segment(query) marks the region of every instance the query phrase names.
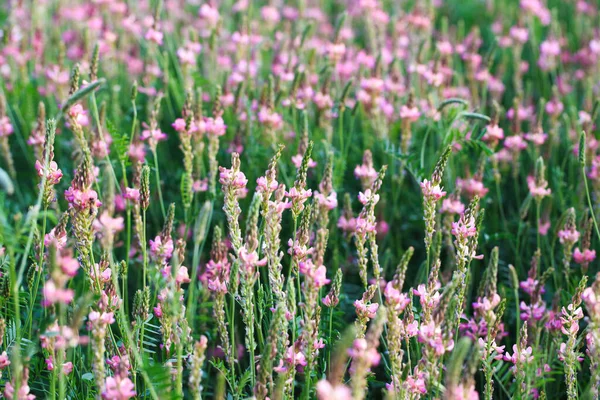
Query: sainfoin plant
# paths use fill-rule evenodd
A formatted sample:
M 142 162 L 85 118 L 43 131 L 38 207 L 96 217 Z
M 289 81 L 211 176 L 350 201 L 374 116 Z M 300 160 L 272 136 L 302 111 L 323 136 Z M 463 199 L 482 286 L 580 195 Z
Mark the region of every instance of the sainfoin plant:
M 596 256 L 599 242 L 600 154 L 597 123 L 599 115 L 600 43 L 598 3 L 584 0 L 419 0 L 410 2 L 375 0 L 138 0 L 9 0 L 0 3 L 0 399 L 332 399 L 599 399 L 600 386 L 600 272 Z

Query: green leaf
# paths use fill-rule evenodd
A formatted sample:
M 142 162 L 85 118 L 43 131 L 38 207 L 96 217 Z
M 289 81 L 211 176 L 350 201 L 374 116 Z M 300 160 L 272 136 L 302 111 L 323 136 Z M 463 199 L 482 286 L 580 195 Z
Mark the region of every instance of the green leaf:
M 82 380 L 92 382 L 94 379 L 94 375 L 90 372 L 83 374 L 81 377 Z

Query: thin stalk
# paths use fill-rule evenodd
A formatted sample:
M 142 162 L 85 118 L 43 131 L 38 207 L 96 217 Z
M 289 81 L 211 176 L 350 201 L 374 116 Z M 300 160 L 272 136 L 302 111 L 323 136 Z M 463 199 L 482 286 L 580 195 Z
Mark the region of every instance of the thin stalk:
M 163 218 L 164 220 L 166 217 L 166 213 L 163 198 L 161 186 L 160 174 L 158 164 L 157 150 L 153 148 L 152 152 L 153 152 L 155 171 L 155 175 L 157 188 L 159 196 L 160 204 L 161 209 Z
M 31 337 L 31 332 L 33 321 L 33 310 L 35 305 L 40 282 L 43 271 L 43 259 L 45 248 L 45 242 L 44 238 L 46 230 L 47 218 L 47 206 L 44 210 L 40 243 L 40 255 L 38 265 L 39 270 L 36 276 L 34 285 L 33 290 L 31 293 L 31 303 L 28 316 L 26 323 L 28 333 L 28 337 Z
M 585 171 L 585 167 L 582 167 L 581 172 L 582 170 L 582 175 L 585 187 L 587 200 L 590 211 L 595 229 L 596 234 L 599 239 L 600 239 L 600 232 L 596 218 L 590 193 L 586 175 Z

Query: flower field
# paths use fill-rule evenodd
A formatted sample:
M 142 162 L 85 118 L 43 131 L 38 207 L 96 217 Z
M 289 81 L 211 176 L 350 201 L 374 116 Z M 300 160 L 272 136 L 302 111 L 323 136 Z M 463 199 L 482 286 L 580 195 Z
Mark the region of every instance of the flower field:
M 403 399 L 598 399 L 600 387 L 600 271 L 596 252 L 599 244 L 600 150 L 597 127 L 600 116 L 600 4 L 591 0 L 4 0 L 0 7 L 0 399 L 317 399 L 322 400 Z

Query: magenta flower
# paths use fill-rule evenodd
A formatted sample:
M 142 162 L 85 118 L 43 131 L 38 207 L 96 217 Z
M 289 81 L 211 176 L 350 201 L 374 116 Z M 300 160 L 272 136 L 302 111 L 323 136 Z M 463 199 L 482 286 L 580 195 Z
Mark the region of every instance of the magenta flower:
M 424 197 L 429 197 L 436 201 L 437 201 L 446 195 L 446 192 L 442 190 L 442 189 L 439 185 L 435 185 L 430 181 L 424 179 L 420 184 Z
M 139 189 L 131 188 L 125 188 L 125 193 L 123 197 L 128 200 L 129 200 L 133 203 L 136 204 L 139 202 L 140 198 L 140 193 Z
M 0 137 L 6 137 L 12 134 L 14 131 L 13 127 L 8 117 L 4 116 L 5 117 L 0 117 Z
M 158 45 L 162 45 L 163 43 L 164 34 L 158 30 L 154 29 L 155 28 L 150 28 L 146 33 L 144 37 L 145 39 Z
M 69 304 L 73 301 L 74 297 L 74 291 L 70 289 L 64 289 L 58 288 L 54 282 L 52 280 L 45 282 L 43 289 L 43 294 L 44 298 L 43 305 L 46 307 L 59 303 L 64 304 Z
M 185 132 L 186 128 L 186 123 L 184 119 L 182 118 L 178 118 L 170 125 L 178 132 Z
M 0 369 L 4 369 L 10 365 L 11 363 L 7 354 L 5 350 L 1 355 L 0 353 Z
M 36 160 L 35 167 L 39 177 L 42 178 L 45 174 L 47 182 L 51 185 L 55 185 L 59 183 L 63 175 L 61 170 L 59 169 L 57 164 L 55 161 L 51 161 L 48 167 L 46 169 L 39 160 Z
M 321 380 L 316 384 L 317 398 L 320 400 L 353 400 L 352 393 L 350 388 L 342 384 L 336 384 L 334 387 L 328 380 Z
M 545 181 L 539 185 L 536 183 L 536 179 L 532 176 L 528 176 L 527 181 L 528 187 L 531 195 L 536 198 L 540 199 L 547 196 L 551 195 L 551 189 L 547 189 L 547 182 Z
M 96 232 L 99 232 L 103 237 L 108 235 L 113 236 L 124 229 L 124 217 L 117 217 L 115 218 L 111 217 L 109 212 L 105 210 L 93 223 L 93 227 Z
M 173 251 L 173 242 L 170 237 L 164 244 L 161 235 L 155 237 L 155 239 L 149 241 L 150 247 L 150 253 L 153 257 L 158 258 L 162 258 L 167 259 L 171 258 Z
M 411 122 L 414 122 L 418 120 L 420 116 L 420 112 L 416 106 L 410 107 L 406 106 L 408 105 L 403 105 L 400 110 L 400 118 L 403 119 L 407 120 Z
M 596 257 L 596 252 L 595 250 L 585 249 L 582 251 L 577 247 L 574 251 L 573 255 L 573 259 L 576 263 L 581 264 L 586 264 L 592 262 Z
M 501 128 L 496 124 L 491 124 L 486 127 L 486 131 L 484 135 L 482 136 L 482 140 L 488 142 L 495 143 L 503 139 L 504 139 L 504 132 L 502 128 Z
M 322 194 L 318 192 L 315 192 L 314 196 L 316 201 L 320 204 L 319 205 L 330 210 L 336 209 L 338 205 L 337 194 L 336 192 L 332 192 L 326 197 Z
M 216 118 L 206 118 L 204 122 L 205 123 L 204 127 L 205 131 L 208 135 L 219 137 L 225 135 L 226 131 L 227 125 L 225 125 L 223 120 L 220 116 Z
M 451 233 L 459 239 L 464 241 L 466 238 L 474 236 L 477 232 L 475 224 L 475 220 L 473 216 L 467 218 L 464 213 L 460 218 L 458 222 L 452 222 L 452 229 Z
M 375 303 L 365 304 L 364 299 L 359 299 L 354 302 L 354 306 L 356 310 L 357 315 L 361 318 L 365 318 L 372 319 L 374 318 L 379 307 L 379 304 Z
M 117 375 L 113 377 L 111 376 L 106 378 L 105 388 L 102 394 L 102 398 L 106 400 L 128 400 L 132 398 L 136 395 L 135 388 L 133 382 L 128 378 L 122 378 Z
M 465 208 L 464 204 L 459 200 L 457 199 L 447 198 L 442 201 L 442 205 L 440 211 L 441 213 L 452 214 L 461 214 L 464 212 Z

